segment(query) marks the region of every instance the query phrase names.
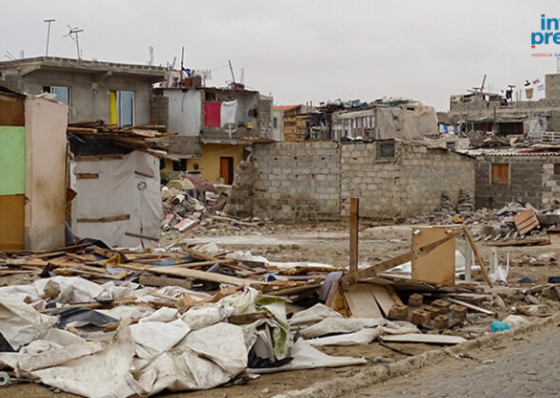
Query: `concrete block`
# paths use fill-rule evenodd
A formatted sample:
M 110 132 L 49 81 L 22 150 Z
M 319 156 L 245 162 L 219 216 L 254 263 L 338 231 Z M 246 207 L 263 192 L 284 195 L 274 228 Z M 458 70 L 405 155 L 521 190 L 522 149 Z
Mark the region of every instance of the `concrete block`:
M 434 322 L 433 324 L 435 329 L 439 329 L 440 330 L 445 329 L 449 327 L 449 320 L 447 316 L 443 315 L 439 315 L 434 318 Z
M 408 316 L 408 307 L 404 305 L 394 304 L 391 308 L 388 314 L 388 318 L 390 319 L 397 320 L 406 320 Z
M 408 301 L 408 305 L 412 307 L 420 307 L 423 303 L 423 296 L 420 294 L 411 294 L 409 297 Z
M 411 323 L 412 323 L 419 326 L 428 326 L 429 323 L 431 319 L 431 316 L 430 312 L 425 311 L 421 309 L 417 309 L 412 312 L 411 319 Z
M 455 319 L 460 320 L 464 320 L 466 317 L 467 312 L 467 308 L 463 306 L 459 305 L 454 305 L 450 307 L 452 314 L 452 318 Z

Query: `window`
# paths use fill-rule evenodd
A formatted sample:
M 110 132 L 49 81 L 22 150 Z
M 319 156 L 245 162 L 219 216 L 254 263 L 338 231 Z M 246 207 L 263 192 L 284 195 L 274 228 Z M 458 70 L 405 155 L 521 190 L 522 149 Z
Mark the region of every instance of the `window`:
M 130 126 L 134 124 L 134 92 L 130 91 L 110 91 L 110 123 L 119 125 L 120 126 Z
M 177 161 L 173 161 L 173 171 L 186 171 L 187 169 L 187 160 L 185 159 L 181 159 Z
M 491 180 L 492 184 L 500 184 L 505 185 L 509 184 L 509 164 L 491 164 Z
M 55 94 L 57 100 L 62 103 L 67 104 L 69 104 L 69 87 L 61 86 L 44 86 L 43 88 L 43 92 L 52 93 L 50 94 Z
M 393 142 L 379 142 L 377 145 L 377 159 L 387 160 L 394 159 L 395 157 L 395 143 Z
M 278 129 L 278 121 L 277 117 L 273 117 L 272 122 L 273 127 L 272 125 L 272 127 L 276 129 L 277 127 Z
M 554 175 L 560 175 L 560 163 L 556 163 L 555 165 L 554 163 Z

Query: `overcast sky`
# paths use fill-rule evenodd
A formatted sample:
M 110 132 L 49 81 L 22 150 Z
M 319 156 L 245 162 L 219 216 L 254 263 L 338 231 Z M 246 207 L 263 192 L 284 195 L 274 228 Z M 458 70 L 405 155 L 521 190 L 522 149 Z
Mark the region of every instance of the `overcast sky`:
M 63 37 L 68 31 L 68 25 L 85 29 L 79 38 L 84 58 L 127 63 L 148 63 L 150 45 L 155 49 L 154 63 L 165 65 L 177 57 L 176 67 L 180 63 L 181 47 L 185 47 L 185 66 L 213 70 L 209 85 L 222 86 L 231 79 L 227 63 L 231 59 L 237 79 L 244 67 L 245 83 L 249 87 L 274 96 L 276 105 L 343 99 L 369 101 L 386 96 L 415 98 L 442 111 L 448 109 L 449 96 L 480 85 L 484 74 L 488 74 L 486 88 L 498 93 L 509 84 L 521 86 L 526 79 L 533 80 L 557 71 L 556 59 L 531 57 L 530 33 L 539 29 L 540 14 L 560 19 L 559 1 L 494 0 L 364 1 L 298 0 L 96 0 L 83 1 L 69 0 L 0 0 L 0 57 L 5 60 L 7 51 L 17 57 L 23 48 L 26 57 L 44 55 L 46 39 L 46 18 L 56 18 L 52 26 L 49 55 L 76 57 L 76 47 L 71 38 Z M 548 45 L 535 50 L 560 52 L 560 45 Z

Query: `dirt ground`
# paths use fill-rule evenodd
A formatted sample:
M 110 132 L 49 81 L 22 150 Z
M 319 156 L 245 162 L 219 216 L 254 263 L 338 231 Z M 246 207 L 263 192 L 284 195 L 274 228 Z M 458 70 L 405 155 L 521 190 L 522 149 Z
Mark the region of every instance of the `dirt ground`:
M 299 261 L 320 262 L 346 268 L 348 261 L 348 228 L 346 223 L 321 223 L 317 224 L 283 225 L 267 224 L 259 228 L 244 229 L 227 227 L 210 230 L 195 229 L 178 236 L 175 232 L 164 234 L 161 241 L 161 247 L 182 240 L 192 244 L 215 243 L 223 250 L 249 250 L 255 255 L 262 255 L 272 261 Z M 338 376 L 352 375 L 362 367 L 346 367 L 334 369 L 320 369 L 270 374 L 249 380 L 242 380 L 245 384 L 188 393 L 162 394 L 158 396 L 165 396 L 197 398 L 268 397 L 285 391 L 304 388 L 318 381 Z M 360 262 L 374 264 L 410 250 L 412 226 L 404 225 L 374 226 L 363 224 L 360 229 Z M 520 278 L 527 276 L 537 283 L 546 283 L 548 276 L 560 275 L 557 263 L 553 262 L 540 266 L 528 265 L 524 257 L 548 253 L 556 257 L 560 252 L 560 239 L 552 234 L 551 239 L 552 244 L 547 246 L 521 247 L 498 247 L 497 250 L 501 265 L 505 263 L 508 251 L 510 259 L 510 282 L 516 281 Z M 402 359 L 407 356 L 381 346 L 377 342 L 366 346 L 340 347 L 323 347 L 323 351 L 332 355 L 360 356 L 368 359 L 368 364 L 364 366 Z M 55 392 L 51 389 L 34 384 L 22 384 L 0 389 L 0 397 L 75 397 L 70 394 Z M 399 344 L 394 346 L 403 351 L 415 355 L 437 347 L 420 344 Z M 485 260 L 489 260 L 492 248 L 480 242 L 478 246 Z M 19 280 L 0 280 L 0 283 L 31 283 L 31 278 L 19 276 Z M 461 237 L 457 241 L 457 248 L 463 252 L 464 242 Z

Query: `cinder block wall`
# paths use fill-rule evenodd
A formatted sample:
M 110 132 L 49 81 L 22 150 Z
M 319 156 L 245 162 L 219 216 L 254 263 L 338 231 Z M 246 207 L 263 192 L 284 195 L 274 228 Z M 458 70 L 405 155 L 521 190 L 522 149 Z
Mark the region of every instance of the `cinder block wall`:
M 251 157 L 255 172 L 255 181 L 253 201 L 253 215 L 283 221 L 297 221 L 301 219 L 338 219 L 340 215 L 340 159 L 339 144 L 330 142 L 296 143 L 292 141 L 272 144 L 255 144 Z
M 555 174 L 555 164 L 560 164 L 560 157 L 554 156 L 485 156 L 477 158 L 476 167 L 476 197 L 475 204 L 477 208 L 499 208 L 509 202 L 519 200 L 530 203 L 537 208 L 549 202 L 551 198 L 560 198 L 560 169 L 559 174 Z M 509 184 L 498 184 L 492 183 L 491 174 L 492 164 L 509 164 Z
M 169 98 L 162 95 L 153 95 L 151 99 L 150 116 L 150 121 L 158 124 L 162 124 L 169 127 Z
M 474 159 L 440 149 L 433 149 L 395 142 L 395 158 L 377 158 L 377 143 L 359 143 L 341 144 L 328 142 L 255 144 L 251 155 L 253 182 L 252 193 L 247 184 L 247 179 L 243 178 L 243 183 L 234 181 L 232 196 L 235 202 L 227 208 L 231 215 L 247 216 L 250 210 L 254 216 L 284 221 L 317 220 L 334 220 L 349 216 L 349 197 L 360 197 L 360 217 L 374 219 L 404 218 L 433 211 L 441 206 L 441 193 L 447 192 L 456 206 L 460 188 L 474 195 L 475 163 Z M 238 204 L 237 198 L 251 201 L 252 206 Z
M 392 218 L 401 216 L 401 160 L 402 145 L 395 142 L 395 159 L 377 159 L 375 143 L 353 143 L 342 145 L 341 154 L 341 216 L 349 217 L 350 197 L 360 197 L 360 216 L 368 218 Z

